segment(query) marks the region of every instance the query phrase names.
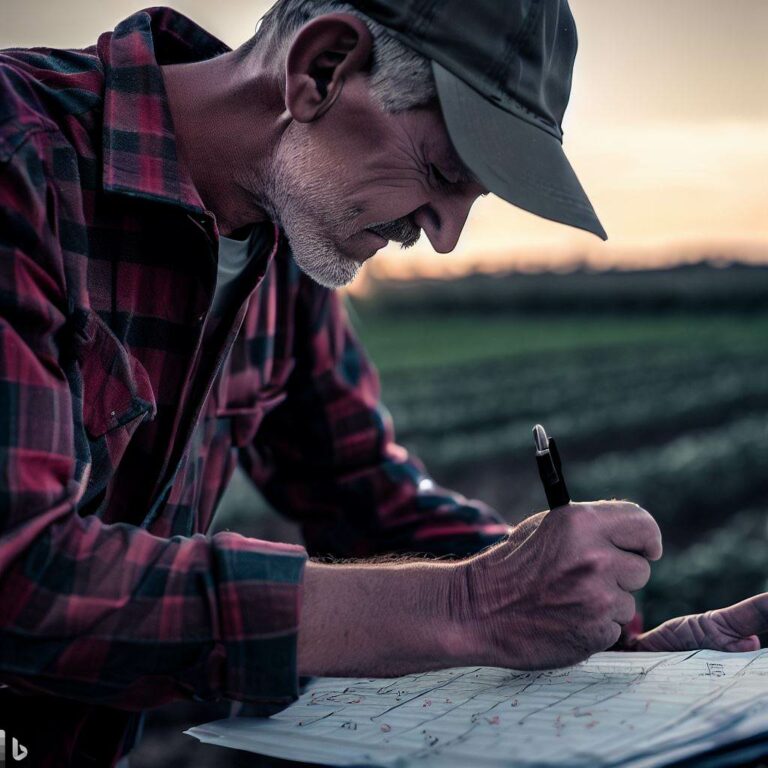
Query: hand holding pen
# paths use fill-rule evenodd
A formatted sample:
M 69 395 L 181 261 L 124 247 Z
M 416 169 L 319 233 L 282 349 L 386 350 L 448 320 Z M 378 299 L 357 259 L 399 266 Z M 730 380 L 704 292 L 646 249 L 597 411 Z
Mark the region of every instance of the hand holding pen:
M 508 537 L 465 561 L 454 615 L 461 616 L 464 638 L 458 647 L 472 647 L 476 663 L 521 669 L 565 667 L 614 645 L 636 613 L 633 592 L 644 587 L 650 574 L 650 562 L 661 556 L 661 536 L 657 525 L 648 512 L 627 501 L 570 502 L 557 447 L 539 424 L 534 430 L 537 461 L 551 511 L 534 515 L 513 528 Z M 465 662 L 466 657 L 453 660 Z
M 560 456 L 554 438 L 548 438 L 542 425 L 538 424 L 533 427 L 533 433 L 536 450 L 536 458 L 539 474 L 543 484 L 548 504 L 551 510 L 566 506 L 572 502 L 564 478 Z M 620 638 L 609 650 L 626 650 L 633 641 L 633 637 L 639 632 L 642 626 L 642 617 L 636 612 L 631 621 L 622 626 Z

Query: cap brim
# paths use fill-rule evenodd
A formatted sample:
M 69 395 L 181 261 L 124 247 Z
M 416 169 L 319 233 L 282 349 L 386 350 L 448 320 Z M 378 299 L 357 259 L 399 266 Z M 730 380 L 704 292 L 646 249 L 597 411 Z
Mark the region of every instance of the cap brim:
M 449 135 L 461 159 L 489 191 L 525 210 L 551 220 L 586 230 L 605 240 L 607 235 L 564 153 L 560 142 L 552 135 L 494 104 L 436 62 L 431 61 L 440 102 Z

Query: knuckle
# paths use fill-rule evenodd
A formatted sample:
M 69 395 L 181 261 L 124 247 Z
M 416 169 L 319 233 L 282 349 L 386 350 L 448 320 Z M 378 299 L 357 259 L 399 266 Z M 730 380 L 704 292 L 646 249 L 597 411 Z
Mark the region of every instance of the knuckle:
M 599 518 L 599 509 L 592 504 L 575 504 L 565 508 L 569 512 L 568 516 L 571 526 L 579 528 L 584 526 L 593 524 Z
M 613 607 L 613 601 L 610 596 L 604 590 L 598 589 L 593 592 L 590 601 L 590 609 L 592 614 L 597 617 L 601 617 L 607 615 Z
M 658 531 L 658 526 L 652 514 L 644 508 L 633 502 L 623 502 L 626 508 L 622 510 L 623 514 L 629 512 L 637 523 L 643 526 L 649 530 L 654 529 Z
M 697 625 L 703 630 L 710 631 L 712 627 L 726 630 L 730 629 L 730 624 L 720 612 L 712 610 L 709 610 L 696 617 Z
M 598 549 L 590 552 L 585 558 L 585 568 L 587 573 L 594 577 L 602 577 L 614 571 L 614 558 L 610 552 L 604 549 Z

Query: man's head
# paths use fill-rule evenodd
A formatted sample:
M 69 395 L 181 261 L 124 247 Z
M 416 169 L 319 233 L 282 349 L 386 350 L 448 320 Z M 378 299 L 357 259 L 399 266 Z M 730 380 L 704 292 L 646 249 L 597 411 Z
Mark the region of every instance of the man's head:
M 279 224 L 289 239 L 296 262 L 318 282 L 334 288 L 350 282 L 363 262 L 391 239 L 409 247 L 423 230 L 439 253 L 453 250 L 475 198 L 488 191 L 532 213 L 607 237 L 562 148 L 562 119 L 568 103 L 577 35 L 567 0 L 441 0 L 435 3 L 409 0 L 277 0 L 254 37 L 236 51 L 203 61 L 163 68 L 179 147 L 203 202 L 215 213 L 223 235 L 268 216 Z
M 349 5 L 331 0 L 280 0 L 264 18 L 255 37 L 245 45 L 250 54 L 256 52 L 275 69 L 285 106 L 287 123 L 262 190 L 263 205 L 284 230 L 298 265 L 319 283 L 334 288 L 352 281 L 362 262 L 392 239 L 406 248 L 415 243 L 423 229 L 438 252 L 453 250 L 473 201 L 485 191 L 455 153 L 442 118 L 429 60 L 394 39 L 385 30 Z

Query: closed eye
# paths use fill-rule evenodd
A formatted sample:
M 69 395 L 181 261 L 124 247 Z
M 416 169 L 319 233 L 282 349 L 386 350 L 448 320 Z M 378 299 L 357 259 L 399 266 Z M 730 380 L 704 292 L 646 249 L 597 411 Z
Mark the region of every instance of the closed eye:
M 430 163 L 429 166 L 430 172 L 435 180 L 439 186 L 444 187 L 449 187 L 455 183 L 451 180 L 446 177 L 434 163 Z
M 480 183 L 472 172 L 465 170 L 457 174 L 456 178 L 450 179 L 433 163 L 429 163 L 429 170 L 437 185 L 442 188 L 450 188 L 460 184 L 468 184 L 472 183 L 480 185 Z M 486 191 L 480 193 L 480 196 L 486 196 L 490 193 Z

